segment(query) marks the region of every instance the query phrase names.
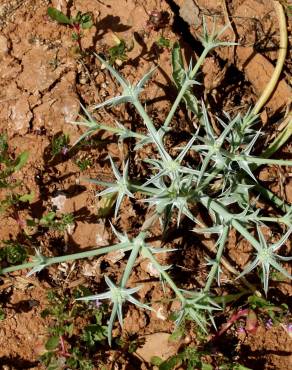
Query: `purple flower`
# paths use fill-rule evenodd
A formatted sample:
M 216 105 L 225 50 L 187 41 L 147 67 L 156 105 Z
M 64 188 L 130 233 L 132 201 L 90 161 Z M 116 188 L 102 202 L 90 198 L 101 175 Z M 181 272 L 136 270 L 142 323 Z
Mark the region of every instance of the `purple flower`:
M 239 334 L 240 333 L 245 333 L 245 331 L 244 327 L 240 326 L 239 326 L 237 330 Z
M 272 319 L 268 319 L 265 324 L 266 328 L 267 329 L 271 329 L 272 325 L 273 327 L 273 323 Z
M 67 147 L 63 147 L 61 151 L 62 155 L 66 156 L 68 153 L 68 148 Z
M 96 299 L 95 302 L 95 307 L 98 308 L 102 305 L 102 302 L 100 300 Z
M 287 333 L 291 339 L 292 337 L 292 323 L 287 323 L 289 324 L 281 324 L 281 325 Z

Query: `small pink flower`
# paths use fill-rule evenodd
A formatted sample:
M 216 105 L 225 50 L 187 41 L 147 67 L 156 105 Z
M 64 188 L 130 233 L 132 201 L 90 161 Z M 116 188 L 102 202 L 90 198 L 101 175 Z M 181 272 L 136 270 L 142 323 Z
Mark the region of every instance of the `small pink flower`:
M 238 332 L 239 333 L 242 334 L 240 333 L 245 333 L 245 331 L 244 327 L 240 326 L 240 328 L 239 326 L 237 330 Z
M 95 307 L 98 308 L 102 305 L 102 301 L 101 303 L 97 298 L 95 301 Z
M 289 324 L 281 324 L 281 325 L 287 333 L 291 339 L 292 337 L 292 323 L 287 323 Z
M 272 319 L 268 319 L 265 324 L 266 328 L 267 329 L 271 329 L 271 328 L 273 325 Z

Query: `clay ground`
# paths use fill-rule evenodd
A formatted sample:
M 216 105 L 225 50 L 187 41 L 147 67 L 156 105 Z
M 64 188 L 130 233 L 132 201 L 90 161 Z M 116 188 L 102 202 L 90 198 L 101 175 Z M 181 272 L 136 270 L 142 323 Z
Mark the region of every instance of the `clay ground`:
M 169 48 L 158 47 L 156 41 L 162 36 L 171 42 L 179 41 L 186 60 L 197 57 L 201 50 L 198 36 L 202 28 L 202 14 L 215 14 L 220 27 L 232 18 L 233 29 L 225 37 L 239 41 L 239 47 L 217 50 L 208 57 L 203 66 L 198 94 L 210 104 L 215 115 L 224 110 L 232 114 L 245 111 L 254 104 L 268 81 L 277 58 L 279 38 L 278 25 L 271 0 L 234 0 L 230 1 L 210 0 L 189 1 L 157 0 L 70 0 L 0 0 L 0 132 L 7 134 L 11 152 L 16 156 L 26 150 L 30 151 L 28 162 L 17 176 L 22 182 L 21 192 L 33 192 L 34 198 L 30 205 L 18 210 L 18 220 L 10 214 L 0 215 L 0 241 L 17 240 L 31 249 L 41 245 L 47 255 L 61 255 L 111 243 L 113 238 L 108 221 L 98 216 L 100 205 L 96 196 L 97 187 L 81 180 L 85 178 L 98 178 L 108 182 L 112 177 L 106 158 L 109 153 L 116 159 L 121 158 L 120 146 L 104 132 L 97 136 L 93 147 L 83 146 L 80 150 L 51 158 L 51 141 L 63 133 L 68 134 L 71 146 L 82 133 L 82 128 L 68 123 L 77 119 L 80 112 L 80 102 L 89 107 L 111 97 L 119 91 L 117 84 L 92 56 L 93 51 L 107 56 L 107 50 L 115 44 L 114 34 L 128 44 L 127 59 L 117 69 L 130 80 L 135 82 L 154 65 L 158 67 L 143 96 L 147 101 L 149 112 L 157 124 L 161 123 L 177 94 L 171 79 L 171 52 Z M 80 284 L 95 289 L 106 272 L 118 275 L 125 262 L 121 256 L 108 256 L 98 260 L 77 262 L 52 267 L 37 276 L 27 277 L 22 271 L 2 276 L 0 282 L 0 297 L 5 317 L 0 323 L 0 369 L 46 369 L 39 361 L 48 334 L 49 318 L 41 318 L 41 312 L 48 306 L 47 293 L 51 288 L 67 292 Z M 227 337 L 239 362 L 252 369 L 274 369 L 285 370 L 292 367 L 292 340 L 280 324 L 270 329 L 261 324 L 255 335 L 249 334 L 243 336 L 234 331 Z M 131 307 L 126 313 L 124 330 L 131 335 L 153 335 L 150 340 L 154 345 L 139 357 L 139 362 L 122 353 L 103 349 L 104 363 L 109 369 L 152 369 L 146 357 L 176 352 L 182 343 L 175 347 L 156 349 L 162 345 L 163 336 L 172 332 L 174 325 L 167 317 L 170 306 L 156 303 L 160 315 L 146 314 Z M 272 136 L 277 131 L 291 100 L 291 83 L 292 51 L 290 47 L 280 82 L 261 115 L 263 129 Z M 202 253 L 188 244 L 193 234 L 180 232 L 174 240 L 173 246 L 180 246 L 182 251 L 178 265 L 179 280 L 186 286 L 199 286 L 201 277 L 206 275 Z M 47 15 L 47 6 L 54 6 L 68 14 L 76 14 L 78 10 L 92 13 L 95 25 L 85 32 L 81 41 L 83 50 L 88 52 L 82 59 L 76 51 L 70 28 L 53 22 Z M 57 205 L 59 213 L 71 213 L 75 216 L 74 227 L 64 233 L 51 230 L 25 237 L 20 220 L 38 219 Z M 287 169 L 263 168 L 258 175 L 268 188 L 290 203 L 292 202 L 292 178 Z M 145 210 L 126 200 L 115 226 L 133 235 L 143 225 Z M 243 242 L 238 244 L 235 235 L 230 235 L 227 258 L 241 270 L 250 257 L 250 247 Z M 137 118 L 130 108 L 97 111 L 96 120 L 112 125 L 117 119 L 131 124 L 136 124 Z M 158 301 L 162 291 L 142 262 L 135 270 L 135 280 L 148 281 L 142 294 Z M 292 286 L 286 282 L 276 285 L 283 303 L 291 303 Z M 183 108 L 175 115 L 176 125 L 189 125 Z M 149 16 L 154 11 L 163 13 L 163 19 L 159 24 Z M 91 163 L 81 171 L 77 163 L 87 158 Z M 291 142 L 281 149 L 279 156 L 291 152 Z M 217 350 L 227 355 L 223 337 Z M 292 23 L 290 17 L 288 30 L 290 44 Z M 131 146 L 123 148 L 123 157 L 131 150 Z M 227 14 L 222 3 L 227 4 Z M 190 340 L 196 336 L 191 332 Z

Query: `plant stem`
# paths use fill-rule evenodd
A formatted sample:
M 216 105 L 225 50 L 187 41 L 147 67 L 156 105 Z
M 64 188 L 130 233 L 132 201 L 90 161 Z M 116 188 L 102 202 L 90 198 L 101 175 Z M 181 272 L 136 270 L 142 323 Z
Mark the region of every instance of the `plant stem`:
M 285 223 L 284 221 L 284 217 L 254 217 L 256 218 L 251 218 L 251 221 L 270 222 L 281 223 Z
M 231 160 L 240 161 L 244 161 L 250 163 L 254 163 L 258 165 L 265 165 L 272 164 L 270 165 L 288 166 L 292 166 L 292 160 L 281 160 L 275 159 L 261 158 L 249 156 L 235 155 L 229 158 L 233 159 Z
M 181 101 L 186 91 L 189 87 L 190 86 L 189 81 L 190 80 L 194 78 L 200 67 L 201 66 L 210 50 L 209 48 L 205 48 L 203 51 L 196 64 L 190 73 L 189 76 L 189 79 L 187 79 L 186 79 L 181 88 L 179 93 L 176 98 L 174 103 L 173 104 L 164 123 L 163 128 L 163 134 L 171 122 L 171 121 L 177 108 Z
M 152 138 L 152 139 L 156 145 L 160 155 L 166 161 L 170 159 L 170 157 L 163 145 L 162 140 L 155 127 L 154 126 L 152 121 L 146 112 L 139 100 L 136 100 L 133 104 L 142 118 Z
M 245 237 L 244 238 L 252 244 L 256 250 L 260 250 L 261 248 L 260 244 L 259 243 L 242 225 L 239 221 L 235 219 L 233 215 L 227 211 L 225 207 L 223 206 L 218 202 L 207 196 L 205 196 L 200 198 L 200 202 L 208 209 L 212 208 L 211 209 L 226 220 L 226 222 L 230 222 L 233 227 L 241 234 Z
M 275 206 L 280 209 L 285 213 L 287 213 L 288 212 L 290 207 L 287 203 L 272 192 L 268 189 L 267 189 L 263 186 L 259 184 L 254 184 L 254 182 L 250 181 L 246 178 L 245 180 L 247 184 L 251 184 L 255 186 L 255 187 L 263 196 L 265 198 L 269 200 L 274 203 Z
M 128 280 L 132 272 L 135 263 L 139 252 L 141 248 L 144 244 L 145 232 L 143 232 L 139 234 L 139 236 L 135 239 L 134 244 L 131 253 L 128 259 L 127 264 L 122 277 L 121 284 L 120 284 L 123 289 L 126 285 Z M 139 238 L 138 242 L 137 238 Z
M 281 147 L 286 143 L 291 136 L 292 134 L 292 112 L 289 112 L 289 113 L 285 119 L 287 123 L 286 127 L 279 134 L 269 146 L 262 154 L 261 157 L 265 158 L 269 158 L 272 155 Z
M 279 80 L 282 71 L 286 56 L 287 50 L 288 39 L 287 32 L 286 18 L 285 13 L 282 6 L 279 1 L 273 1 L 275 10 L 277 14 L 279 24 L 280 34 L 280 39 L 279 52 L 277 61 L 276 66 L 271 77 L 269 82 L 265 88 L 252 111 L 253 114 L 257 115 L 268 100 L 269 100 Z
M 129 249 L 128 244 L 121 243 L 116 245 L 107 247 L 100 248 L 83 252 L 56 257 L 46 258 L 45 267 L 49 266 L 53 264 L 71 261 L 79 259 L 83 259 L 119 250 Z M 32 268 L 41 264 L 38 260 L 34 262 L 30 262 L 14 266 L 7 267 L 0 270 L 0 273 L 3 274 L 12 272 L 24 269 Z
M 121 134 L 125 133 L 124 132 L 122 129 L 106 125 L 102 124 L 98 124 L 96 129 L 108 131 L 118 135 Z M 139 139 L 145 139 L 146 137 L 145 135 L 134 132 L 130 130 L 129 131 L 129 135 L 130 133 L 131 137 Z
M 216 256 L 215 262 L 212 267 L 209 274 L 204 290 L 204 292 L 208 292 L 210 289 L 216 274 L 220 266 L 219 267 L 220 262 L 223 252 L 224 248 L 228 235 L 229 231 L 229 227 L 227 226 L 225 226 L 223 230 L 222 235 L 220 235 L 220 240 L 218 250 Z
M 183 301 L 184 303 L 185 299 L 183 295 L 178 288 L 169 275 L 161 266 L 153 255 L 149 248 L 142 246 L 142 251 L 143 257 L 148 258 L 154 266 L 156 269 L 166 281 L 175 293 L 178 298 L 179 298 L 182 303 Z

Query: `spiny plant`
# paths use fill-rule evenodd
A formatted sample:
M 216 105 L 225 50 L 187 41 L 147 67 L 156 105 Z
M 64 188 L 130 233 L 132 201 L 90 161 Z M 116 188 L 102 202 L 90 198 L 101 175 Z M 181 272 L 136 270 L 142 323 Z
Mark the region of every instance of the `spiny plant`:
M 221 130 L 220 134 L 215 133 L 207 107 L 193 95 L 192 86 L 200 83 L 196 79 L 200 68 L 209 52 L 218 47 L 235 45 L 219 39 L 227 27 L 218 32 L 215 27 L 209 32 L 205 23 L 201 40 L 204 50 L 194 65 L 191 60 L 188 68 L 184 68 L 179 44 L 174 45 L 172 54 L 173 78 L 179 92 L 162 126 L 156 128 L 145 107 L 145 102 L 140 101 L 140 94 L 148 81 L 153 77 L 155 69 L 151 69 L 135 84 L 130 83 L 107 62 L 98 55 L 95 56 L 109 71 L 121 86 L 121 94 L 95 106 L 94 110 L 106 106 L 115 106 L 127 103 L 134 107 L 145 125 L 147 133 L 134 132 L 118 122 L 115 127 L 96 122 L 91 113 L 84 106 L 85 120 L 72 123 L 88 128 L 75 144 L 99 130 L 106 130 L 117 136 L 120 142 L 130 138 L 137 140 L 135 148 L 138 158 L 140 149 L 148 145 L 152 147 L 152 154 L 144 161 L 150 175 L 143 181 L 129 177 L 129 161 L 124 162 L 120 170 L 111 157 L 108 158 L 115 177 L 115 182 L 89 180 L 105 188 L 99 195 L 115 195 L 115 205 L 114 217 L 118 216 L 121 204 L 126 196 L 134 201 L 137 194 L 144 196 L 143 202 L 149 205 L 152 215 L 147 217 L 138 235 L 132 238 L 112 227 L 118 242 L 110 246 L 66 256 L 48 258 L 38 249 L 33 261 L 15 267 L 2 269 L 2 274 L 24 268 L 32 268 L 29 274 L 33 274 L 54 263 L 94 256 L 118 250 L 130 253 L 120 281 L 115 281 L 105 276 L 108 291 L 77 299 L 86 301 L 106 300 L 111 302 L 111 314 L 108 324 L 108 342 L 112 343 L 112 331 L 117 317 L 121 328 L 123 324 L 123 307 L 127 304 L 132 304 L 141 309 L 153 310 L 151 306 L 138 300 L 140 286 L 129 288 L 128 283 L 138 258 L 147 259 L 160 277 L 163 286 L 167 285 L 173 291 L 174 299 L 179 302 L 179 308 L 176 313 L 176 324 L 181 325 L 187 320 L 194 321 L 201 331 L 207 333 L 211 322 L 215 327 L 215 315 L 222 307 L 218 298 L 212 291 L 213 284 L 221 284 L 221 267 L 224 260 L 224 253 L 231 229 L 235 229 L 253 248 L 255 257 L 236 278 L 248 285 L 248 291 L 257 289 L 242 278 L 252 271 L 261 268 L 263 272 L 263 290 L 267 296 L 271 269 L 276 269 L 291 280 L 290 275 L 280 263 L 292 258 L 279 255 L 278 251 L 286 242 L 292 230 L 292 207 L 283 216 L 271 217 L 258 207 L 257 198 L 263 195 L 273 200 L 277 199 L 271 193 L 259 185 L 254 172 L 259 165 L 271 165 L 292 166 L 292 160 L 270 159 L 254 155 L 257 140 L 262 134 L 256 128 L 257 116 L 251 109 L 245 114 L 232 117 L 225 112 L 218 120 Z M 171 266 L 162 265 L 156 257 L 158 253 L 176 252 L 168 248 L 154 248 L 147 240 L 153 224 L 160 219 L 163 231 L 167 230 L 170 223 L 176 222 L 178 228 L 185 216 L 194 222 L 194 233 L 218 235 L 215 247 L 216 255 L 214 259 L 207 262 L 210 269 L 204 287 L 199 290 L 186 290 L 177 285 L 172 275 Z M 176 148 L 176 154 L 171 155 L 165 138 L 173 133 L 171 125 L 175 113 L 182 101 L 193 114 L 197 129 L 191 133 L 188 142 L 185 146 Z M 270 241 L 263 233 L 263 228 L 272 223 L 279 223 L 287 230 L 282 238 Z M 211 225 L 205 225 L 195 215 L 193 211 L 198 204 L 210 215 Z M 270 156 L 278 147 L 274 146 L 269 152 Z M 190 153 L 196 153 L 196 159 L 191 159 Z

